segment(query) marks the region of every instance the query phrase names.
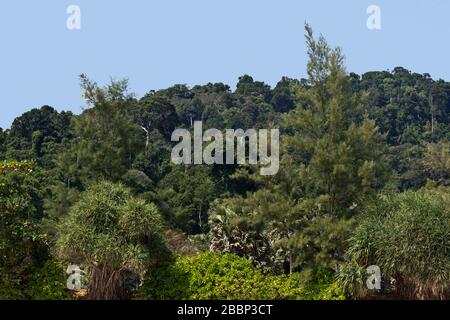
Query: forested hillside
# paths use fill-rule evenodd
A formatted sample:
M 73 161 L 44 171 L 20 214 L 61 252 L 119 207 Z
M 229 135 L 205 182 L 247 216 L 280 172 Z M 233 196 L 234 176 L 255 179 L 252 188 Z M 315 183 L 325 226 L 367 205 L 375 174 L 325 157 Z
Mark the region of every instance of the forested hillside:
M 88 273 L 87 297 L 93 299 L 325 299 L 368 298 L 380 296 L 445 299 L 450 296 L 450 83 L 398 67 L 390 71 L 372 71 L 361 75 L 346 72 L 340 50 L 329 47 L 323 38 L 315 39 L 307 27 L 308 56 L 307 79 L 282 78 L 274 88 L 245 74 L 239 78 L 235 90 L 220 82 L 191 87 L 181 84 L 148 93 L 139 99 L 129 92 L 126 81 L 115 81 L 103 88 L 83 74 L 80 81 L 86 105 L 81 115 L 57 111 L 48 105 L 36 108 L 16 118 L 9 129 L 0 132 L 0 299 L 74 299 L 75 295 L 66 289 L 66 269 L 69 264 L 77 264 Z M 273 177 L 262 177 L 254 165 L 177 165 L 170 162 L 172 132 L 177 128 L 191 129 L 194 121 L 202 121 L 204 129 L 279 128 L 281 139 L 280 171 Z M 383 278 L 382 290 L 369 292 L 365 285 L 365 267 L 379 265 Z

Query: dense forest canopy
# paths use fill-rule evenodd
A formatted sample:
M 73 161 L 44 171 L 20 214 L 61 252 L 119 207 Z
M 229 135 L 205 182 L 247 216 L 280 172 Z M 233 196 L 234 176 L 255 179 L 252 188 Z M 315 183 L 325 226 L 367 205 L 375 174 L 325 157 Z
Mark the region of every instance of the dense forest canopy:
M 274 88 L 255 80 L 249 75 L 240 76 L 236 91 L 232 92 L 229 86 L 221 83 L 209 84 L 189 88 L 183 84 L 157 91 L 151 91 L 139 100 L 129 96 L 123 108 L 131 123 L 140 127 L 138 134 L 144 136 L 143 142 L 149 139 L 149 147 L 142 152 L 149 152 L 154 147 L 168 147 L 171 134 L 175 128 L 184 127 L 189 128 L 194 121 L 202 120 L 205 128 L 214 128 L 257 128 L 270 126 L 280 126 L 282 116 L 292 110 L 298 102 L 293 88 L 309 89 L 305 79 L 297 80 L 283 77 Z M 369 72 L 362 75 L 351 73 L 348 76 L 351 83 L 352 92 L 363 95 L 360 116 L 374 120 L 381 134 L 385 134 L 391 160 L 400 180 L 402 189 L 411 187 L 417 189 L 425 185 L 427 176 L 424 168 L 417 170 L 418 160 L 425 155 L 427 144 L 445 143 L 450 140 L 449 126 L 450 120 L 450 83 L 442 80 L 435 81 L 427 74 L 417 74 L 397 66 L 393 71 Z M 1 155 L 2 159 L 35 160 L 44 168 L 54 168 L 59 152 L 76 140 L 73 123 L 82 119 L 89 109 L 85 110 L 82 115 L 75 115 L 70 112 L 58 112 L 49 105 L 31 110 L 16 118 L 9 129 L 0 129 Z M 159 181 L 163 177 L 156 177 L 153 170 L 142 170 L 146 175 Z M 140 153 L 136 153 L 137 158 L 145 157 Z M 162 158 L 164 154 L 158 153 L 158 157 Z
M 234 92 L 226 83 L 211 83 L 189 87 L 180 83 L 164 90 L 150 91 L 140 99 L 127 92 L 127 81 L 115 81 L 103 88 L 83 75 L 80 79 L 87 106 L 80 115 L 57 111 L 49 105 L 34 109 L 16 118 L 9 129 L 0 131 L 0 289 L 0 298 L 70 298 L 65 290 L 64 263 L 78 263 L 90 271 L 89 297 L 95 299 L 128 297 L 157 298 L 329 299 L 369 295 L 363 288 L 364 267 L 374 263 L 384 268 L 386 279 L 396 278 L 397 287 L 384 286 L 383 293 L 416 298 L 448 298 L 450 274 L 450 212 L 450 83 L 398 67 L 390 71 L 368 72 L 361 75 L 346 72 L 340 50 L 330 48 L 323 38 L 315 39 L 307 26 L 308 57 L 308 79 L 282 78 L 274 88 L 247 75 L 240 76 Z M 254 166 L 219 165 L 181 166 L 170 162 L 171 134 L 175 128 L 192 129 L 193 121 L 202 121 L 204 129 L 277 128 L 281 130 L 281 168 L 275 177 L 261 177 Z M 198 279 L 204 277 L 220 284 L 214 293 L 198 286 Z M 414 230 L 423 240 L 395 236 L 395 230 Z M 254 288 L 241 278 L 250 276 L 268 283 Z M 220 270 L 232 266 L 244 270 L 242 274 L 223 275 Z M 237 292 L 228 292 L 226 288 L 237 283 L 243 286 Z M 393 261 L 397 244 L 404 255 Z M 211 266 L 212 274 L 202 275 L 204 266 Z M 179 288 L 170 288 L 171 279 L 178 279 Z M 137 287 L 135 277 L 145 279 L 143 286 Z M 105 288 L 105 279 L 114 284 Z M 188 273 L 193 276 L 190 280 L 183 277 Z

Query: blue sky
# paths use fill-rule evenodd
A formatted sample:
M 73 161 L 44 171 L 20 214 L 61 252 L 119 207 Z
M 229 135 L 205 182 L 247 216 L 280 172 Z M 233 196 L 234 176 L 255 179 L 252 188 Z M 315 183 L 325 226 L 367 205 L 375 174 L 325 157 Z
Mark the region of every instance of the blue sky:
M 93 0 L 2 0 L 0 7 L 0 127 L 9 127 L 15 117 L 32 108 L 48 104 L 59 110 L 80 111 L 83 104 L 78 78 L 79 73 L 86 73 L 93 79 L 104 85 L 111 78 L 129 78 L 131 91 L 141 96 L 151 89 L 159 89 L 178 83 L 192 85 L 210 82 L 224 82 L 234 87 L 239 76 L 248 73 L 256 79 L 274 85 L 283 76 L 299 78 L 305 76 L 306 52 L 303 35 L 303 22 L 308 21 L 316 31 L 324 34 L 331 44 L 342 46 L 348 70 L 359 73 L 374 70 L 384 70 L 402 66 L 420 73 L 429 73 L 435 78 L 450 80 L 449 60 L 450 56 L 450 0 L 313 0 Z M 366 9 L 371 3 L 381 7 L 382 29 L 378 31 L 368 30 Z M 81 8 L 81 30 L 69 31 L 66 26 L 66 9 L 73 3 Z

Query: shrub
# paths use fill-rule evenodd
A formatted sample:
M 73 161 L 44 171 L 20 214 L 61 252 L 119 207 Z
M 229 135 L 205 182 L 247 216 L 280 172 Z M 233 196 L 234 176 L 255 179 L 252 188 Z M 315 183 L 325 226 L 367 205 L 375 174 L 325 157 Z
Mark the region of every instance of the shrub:
M 156 260 L 160 247 L 158 243 L 162 240 L 160 232 L 162 222 L 158 210 L 154 204 L 149 204 L 141 199 L 133 198 L 129 189 L 120 184 L 116 184 L 105 181 L 101 181 L 92 185 L 80 196 L 80 200 L 71 209 L 68 216 L 62 220 L 58 227 L 58 238 L 56 244 L 56 249 L 60 258 L 72 263 L 87 266 L 89 274 L 89 286 L 88 290 L 90 299 L 115 299 L 126 298 L 130 291 L 126 282 L 128 278 L 136 276 L 141 277 L 149 266 Z
M 204 253 L 193 257 L 178 257 L 170 264 L 151 269 L 148 274 L 143 286 L 135 297 L 139 299 L 186 300 L 227 300 L 231 299 L 242 300 L 249 300 L 314 299 L 325 298 L 334 299 L 336 295 L 332 287 L 324 286 L 314 291 L 310 288 L 305 288 L 298 274 L 276 276 L 272 275 L 265 275 L 253 266 L 250 260 L 231 254 Z
M 71 298 L 71 294 L 67 291 L 66 286 L 67 275 L 65 273 L 64 266 L 61 262 L 49 260 L 38 270 L 31 274 L 27 284 L 27 288 L 26 292 L 29 297 L 34 300 L 67 300 Z
M 335 273 L 330 269 L 323 267 L 318 266 L 314 268 L 308 268 L 299 273 L 294 273 L 293 276 L 297 278 L 297 282 L 300 283 L 303 289 L 302 292 L 302 298 L 309 300 L 344 300 L 345 296 L 344 292 L 338 284 L 334 281 Z
M 449 296 L 450 288 L 450 195 L 447 190 L 422 191 L 416 192 L 408 192 L 384 198 L 366 209 L 365 218 L 350 241 L 351 245 L 348 254 L 349 262 L 341 271 L 337 280 L 350 292 L 356 295 L 360 294 L 363 282 L 361 269 L 357 266 L 379 265 L 385 279 L 395 278 L 395 290 L 398 295 L 409 298 L 432 299 L 444 299 Z
M 25 298 L 20 286 L 21 282 L 20 279 L 11 275 L 4 269 L 0 268 L 0 300 L 20 300 Z

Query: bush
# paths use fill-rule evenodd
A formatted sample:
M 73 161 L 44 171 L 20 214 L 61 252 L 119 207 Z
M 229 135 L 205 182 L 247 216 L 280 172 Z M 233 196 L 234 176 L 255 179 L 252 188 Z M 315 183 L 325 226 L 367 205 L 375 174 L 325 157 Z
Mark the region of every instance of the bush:
M 119 183 L 101 181 L 91 185 L 80 197 L 79 201 L 72 207 L 68 215 L 59 223 L 56 250 L 59 258 L 72 263 L 86 266 L 89 274 L 89 283 L 88 287 L 89 299 L 97 299 L 106 300 L 127 298 L 130 293 L 130 289 L 126 279 L 133 277 L 141 278 L 149 266 L 159 259 L 159 249 L 163 246 L 161 232 L 161 218 L 157 208 L 154 204 L 147 204 L 145 200 L 132 197 L 130 190 Z
M 433 299 L 444 299 L 449 297 L 450 284 L 450 194 L 446 190 L 436 191 L 423 190 L 418 192 L 407 192 L 385 198 L 366 209 L 365 218 L 350 240 L 351 244 L 348 253 L 349 262 L 343 268 L 338 277 L 339 281 L 347 290 L 355 295 L 360 294 L 364 281 L 360 266 L 376 265 L 380 267 L 384 280 L 395 279 L 395 290 L 397 295 L 408 298 Z
M 29 297 L 34 300 L 67 300 L 71 298 L 71 294 L 67 291 L 66 286 L 67 275 L 65 274 L 64 265 L 60 262 L 51 260 L 46 262 L 42 267 L 33 273 L 31 275 L 29 279 L 26 292 Z
M 21 282 L 19 278 L 11 276 L 6 270 L 0 268 L 0 300 L 21 300 L 25 298 L 20 286 Z
M 151 269 L 148 274 L 143 286 L 136 296 L 137 299 L 186 300 L 248 300 L 315 299 L 324 298 L 333 299 L 337 296 L 331 287 L 327 286 L 314 290 L 310 287 L 306 288 L 300 280 L 299 274 L 275 276 L 271 275 L 265 275 L 254 267 L 250 261 L 232 254 L 204 253 L 193 257 L 179 257 L 171 264 Z
M 319 267 L 305 269 L 301 272 L 294 275 L 301 281 L 303 288 L 303 298 L 310 300 L 344 300 L 345 296 L 344 292 L 338 285 L 334 280 L 335 275 L 333 271 L 327 268 L 318 266 Z

